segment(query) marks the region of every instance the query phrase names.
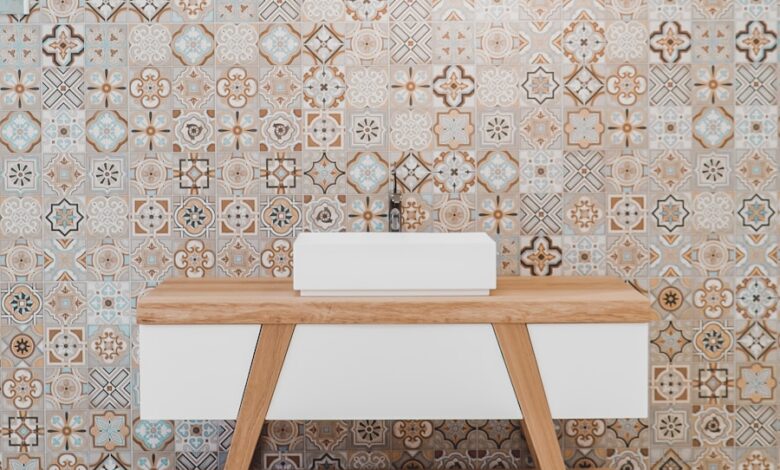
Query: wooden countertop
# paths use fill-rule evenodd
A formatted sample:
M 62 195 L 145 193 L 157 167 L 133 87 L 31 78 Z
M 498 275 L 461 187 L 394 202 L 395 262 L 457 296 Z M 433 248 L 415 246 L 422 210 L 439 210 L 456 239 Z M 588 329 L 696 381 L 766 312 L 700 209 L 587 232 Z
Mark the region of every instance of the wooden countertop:
M 497 287 L 490 296 L 474 297 L 301 297 L 292 287 L 292 279 L 168 279 L 138 300 L 137 319 L 140 324 L 336 324 L 493 323 L 638 323 L 658 320 L 647 297 L 619 278 L 607 277 L 499 277 Z

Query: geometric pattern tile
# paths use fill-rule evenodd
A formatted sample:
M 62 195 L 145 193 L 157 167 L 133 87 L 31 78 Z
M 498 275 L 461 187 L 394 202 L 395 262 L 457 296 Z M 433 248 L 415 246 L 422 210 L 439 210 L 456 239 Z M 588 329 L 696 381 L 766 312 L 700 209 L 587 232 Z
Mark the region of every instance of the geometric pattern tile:
M 89 376 L 92 389 L 90 393 L 90 402 L 92 406 L 96 408 L 115 409 L 124 409 L 129 407 L 131 403 L 131 381 L 130 370 L 126 368 L 97 368 L 90 370 Z
M 42 104 L 45 109 L 79 109 L 83 107 L 84 102 L 85 84 L 82 70 L 78 68 L 47 68 L 43 70 L 42 79 Z
M 738 445 L 748 447 L 771 447 L 775 446 L 777 441 L 778 424 L 778 419 L 775 408 L 770 406 L 745 406 L 738 409 L 736 415 L 736 441 Z
M 611 276 L 634 280 L 664 319 L 650 328 L 649 418 L 567 420 L 557 423 L 568 468 L 772 470 L 778 466 L 780 326 L 780 179 L 778 2 L 771 0 L 670 1 L 560 0 L 50 0 L 30 2 L 31 13 L 0 19 L 0 470 L 222 469 L 236 427 L 233 421 L 140 421 L 136 301 L 143 292 L 169 277 L 290 277 L 294 270 L 293 240 L 302 231 L 385 231 L 394 168 L 402 196 L 402 227 L 408 231 L 486 231 L 498 244 L 496 268 L 500 275 Z M 394 421 L 369 418 L 352 422 L 279 421 L 266 424 L 251 467 L 256 468 L 533 468 L 520 422 L 495 420 Z

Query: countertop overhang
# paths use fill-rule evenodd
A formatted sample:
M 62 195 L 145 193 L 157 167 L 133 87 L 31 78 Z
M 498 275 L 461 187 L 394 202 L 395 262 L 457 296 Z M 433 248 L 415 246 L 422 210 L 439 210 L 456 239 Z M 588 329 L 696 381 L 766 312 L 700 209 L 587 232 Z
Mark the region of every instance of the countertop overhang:
M 140 324 L 404 324 L 545 323 L 642 323 L 659 320 L 646 295 L 629 283 L 617 277 L 513 277 L 498 277 L 497 288 L 488 296 L 410 297 L 303 297 L 293 290 L 292 279 L 258 278 L 254 279 L 194 279 L 178 278 L 166 280 L 138 300 L 137 319 Z

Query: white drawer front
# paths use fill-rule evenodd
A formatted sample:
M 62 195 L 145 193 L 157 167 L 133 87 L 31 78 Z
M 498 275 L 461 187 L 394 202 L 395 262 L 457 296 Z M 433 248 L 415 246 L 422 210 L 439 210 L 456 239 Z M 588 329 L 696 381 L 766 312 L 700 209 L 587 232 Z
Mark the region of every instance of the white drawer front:
M 553 417 L 561 419 L 566 418 L 645 418 L 648 412 L 648 324 L 536 324 L 528 327 Z
M 258 337 L 260 325 L 139 325 L 140 391 L 140 411 L 142 419 L 236 419 Z
M 521 415 L 491 325 L 301 325 L 296 328 L 268 415 L 268 419 L 338 419 L 507 418 L 520 418 Z

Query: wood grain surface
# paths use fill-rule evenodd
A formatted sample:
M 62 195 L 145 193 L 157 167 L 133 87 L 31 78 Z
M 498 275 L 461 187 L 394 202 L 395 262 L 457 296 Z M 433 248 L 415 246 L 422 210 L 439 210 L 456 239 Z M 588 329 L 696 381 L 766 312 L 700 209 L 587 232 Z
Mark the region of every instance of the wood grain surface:
M 262 327 L 248 377 L 226 463 L 225 470 L 245 470 L 249 468 L 273 395 L 295 327 L 294 325 L 277 324 Z
M 526 439 L 533 454 L 537 468 L 544 470 L 564 470 L 565 468 L 552 417 L 527 326 L 523 324 L 494 324 L 493 326 L 523 417 L 522 423 Z
M 611 277 L 500 277 L 490 296 L 457 297 L 302 297 L 292 289 L 292 280 L 267 278 L 247 280 L 227 279 L 169 279 L 139 299 L 137 311 L 138 323 L 146 324 L 322 324 L 509 323 L 636 323 L 654 321 L 657 317 L 647 297 L 620 279 Z

